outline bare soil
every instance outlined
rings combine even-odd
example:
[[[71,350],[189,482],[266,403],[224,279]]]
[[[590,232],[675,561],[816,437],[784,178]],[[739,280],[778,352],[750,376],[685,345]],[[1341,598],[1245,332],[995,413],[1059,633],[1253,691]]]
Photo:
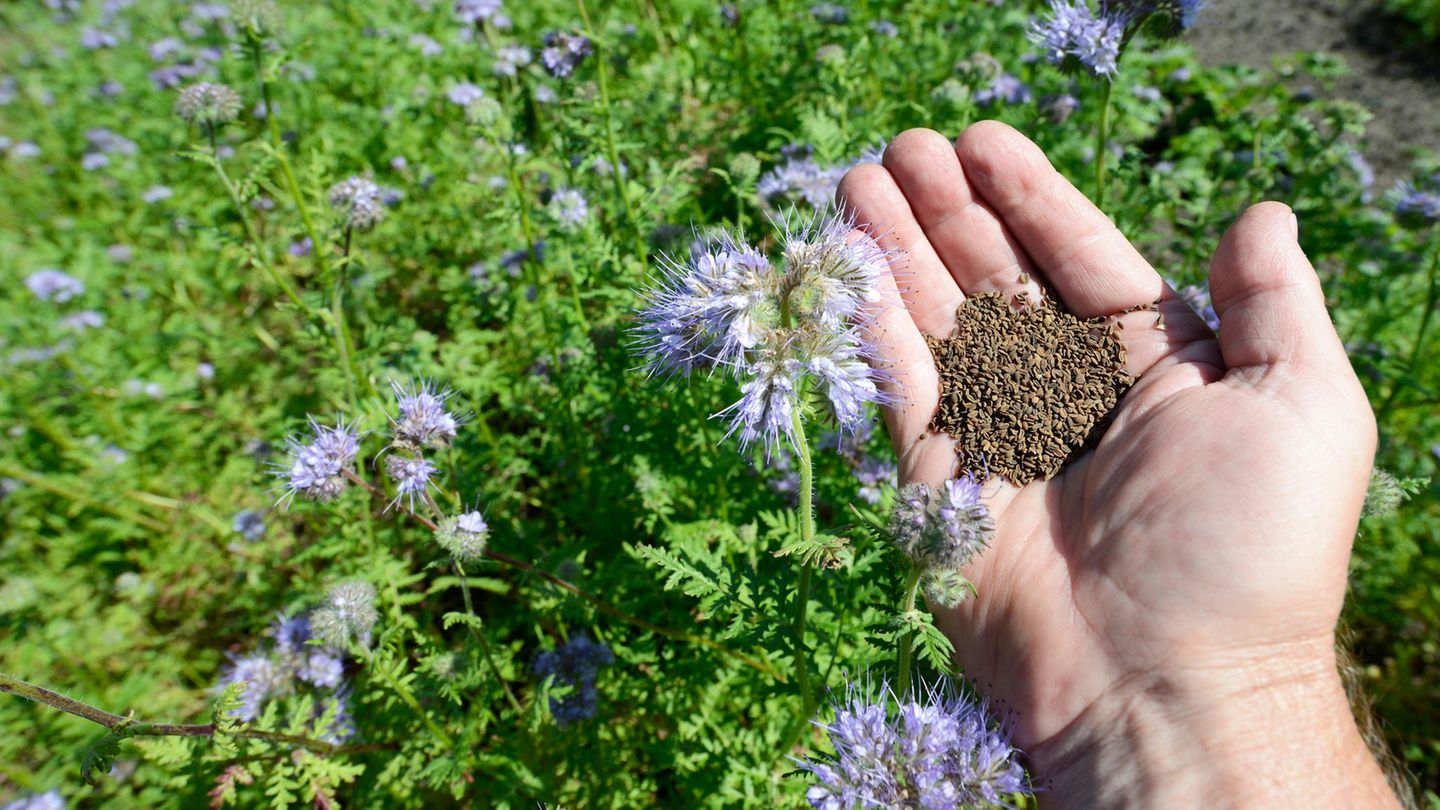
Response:
[[[1305,51],[1324,52],[1343,57],[1353,74],[1339,80],[1331,93],[1365,105],[1376,116],[1369,124],[1368,144],[1363,151],[1378,173],[1378,192],[1411,175],[1411,164],[1417,152],[1440,152],[1440,42],[1416,42],[1412,24],[1386,12],[1377,0],[1211,0],[1199,23],[1187,36],[1203,62],[1211,64],[1239,63],[1268,68],[1274,58]],[[1328,92],[1317,85],[1316,93]]]

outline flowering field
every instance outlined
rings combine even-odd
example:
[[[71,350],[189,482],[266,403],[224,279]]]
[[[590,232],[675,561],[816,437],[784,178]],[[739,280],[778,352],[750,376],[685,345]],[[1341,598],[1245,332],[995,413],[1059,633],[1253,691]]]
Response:
[[[1302,55],[1266,71],[1199,66],[1182,42],[1195,2],[1155,3],[1109,28],[1072,3],[695,0],[335,0],[313,3],[46,0],[0,7],[0,445],[0,692],[0,806],[799,806],[851,806],[869,741],[931,744],[867,788],[884,803],[947,807],[1034,803],[1006,711],[951,668],[950,646],[923,608],[967,597],[956,571],[991,531],[973,479],[902,491],[883,422],[885,370],[858,326],[895,257],[830,209],[838,180],[908,127],[955,134],[992,117],[1026,132],[1215,327],[1204,280],[1219,235],[1249,203],[1278,198],[1294,208],[1333,317],[1380,420],[1379,466],[1357,540],[1346,619],[1357,703],[1373,703],[1376,744],[1440,807],[1440,515],[1432,482],[1439,459],[1440,164],[1417,164],[1412,183],[1379,189],[1363,156],[1366,111],[1324,93],[1343,65]]]

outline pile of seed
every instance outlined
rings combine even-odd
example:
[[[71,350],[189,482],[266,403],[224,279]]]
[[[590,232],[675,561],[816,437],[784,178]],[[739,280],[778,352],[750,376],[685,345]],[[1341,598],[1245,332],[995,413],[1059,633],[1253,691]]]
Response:
[[[1024,292],[1009,301],[999,293],[985,293],[967,299],[957,310],[958,328],[952,337],[928,340],[940,377],[940,400],[930,428],[957,438],[961,469],[980,479],[997,474],[1017,485],[1054,477],[1068,460],[1099,439],[1116,405],[1135,380],[1125,369],[1126,352],[1116,333],[1116,322],[1109,318],[1082,320],[1060,309],[1048,296],[1031,305]]]

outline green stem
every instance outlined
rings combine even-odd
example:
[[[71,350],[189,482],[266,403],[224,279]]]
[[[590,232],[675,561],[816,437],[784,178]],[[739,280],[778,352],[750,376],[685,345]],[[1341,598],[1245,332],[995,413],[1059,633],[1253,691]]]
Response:
[[[604,116],[607,150],[611,167],[611,175],[625,215],[626,222],[634,240],[636,258],[643,266],[646,262],[647,252],[641,232],[633,211],[622,169],[615,133],[613,109],[608,86],[608,72],[605,52],[594,32],[584,0],[576,0],[578,10],[585,29],[585,33],[595,51],[594,56],[600,102]]]
[[[12,694],[77,716],[112,730],[123,729],[128,736],[158,736],[213,737],[217,730],[215,724],[177,724],[136,722],[130,717],[115,714],[0,672],[0,692]],[[243,728],[226,736],[287,743],[327,754],[353,753],[395,747],[389,744],[371,744],[356,746],[343,746],[300,736]]]
[[[221,163],[216,146],[213,126],[210,131],[213,165],[227,194],[235,207],[247,240],[251,246],[255,262],[261,266],[292,302],[304,310],[311,317],[317,320],[323,320],[319,313],[307,303],[301,299],[296,288],[265,258],[262,244],[248,217],[238,190]]]
[[[1097,131],[1096,148],[1096,178],[1095,201],[1097,207],[1103,210],[1105,193],[1105,179],[1111,106],[1114,82],[1110,80],[1105,80],[1102,103]]]
[[[901,690],[902,697],[909,692],[910,676],[914,630],[903,634],[899,642],[898,660],[899,670],[898,684]],[[908,614],[915,609],[919,582],[923,570],[918,566],[913,566],[907,577],[902,613]]]
[[[1436,240],[1431,252],[1428,270],[1428,282],[1426,298],[1420,324],[1406,364],[1404,376],[1393,385],[1377,413],[1377,421],[1382,421],[1395,405],[1397,397],[1409,382],[1413,382],[1413,375],[1422,355],[1426,338],[1438,303],[1440,303],[1440,240]]]
[[[354,376],[352,365],[352,345],[343,303],[345,287],[347,282],[353,231],[353,227],[347,224],[344,233],[341,263],[336,267],[331,306],[331,317],[333,321],[336,350],[339,355],[342,368],[345,372],[348,399],[354,406],[357,402]],[[314,248],[317,252],[322,249],[318,245]]]
[[[518,715],[523,713],[523,709],[503,677],[499,667],[494,658],[492,650],[485,635],[472,624],[467,624],[473,637],[481,647],[484,657],[496,680],[501,686],[507,700]],[[461,588],[467,614],[477,622],[479,618],[473,609],[471,595],[465,572],[459,561],[455,560],[454,565]]]
[[[796,651],[797,680],[802,700],[802,714],[807,721],[814,709],[813,689],[810,682],[809,663],[805,645],[805,638],[811,587],[812,567],[807,564],[801,567],[797,589],[793,627]],[[800,477],[798,513],[802,543],[808,548],[813,541],[814,533],[813,484],[813,467],[803,423],[798,407],[791,410]]]
[[[88,496],[77,490],[73,484],[61,482],[6,462],[0,462],[0,475],[19,480],[83,506],[93,508],[113,515],[136,525],[161,533],[169,531],[172,527],[157,520],[129,510],[109,504]]]
[[[397,694],[415,714],[419,716],[428,729],[447,747],[453,747],[454,741],[446,732],[437,725],[423,709],[414,695],[404,684],[393,676],[386,667],[374,665],[373,653],[367,648],[356,645],[355,649],[360,651],[359,657],[363,658],[372,671],[378,672],[385,681]]]
[[[250,39],[250,49],[253,63],[260,86],[271,144],[271,150],[280,166],[294,204],[299,212],[307,235],[310,239],[314,258],[322,278],[329,277],[331,270],[326,247],[314,223],[292,166],[286,154],[278,123],[277,111],[271,101],[270,84],[264,73],[260,39],[252,35]],[[371,396],[378,396],[367,376],[358,374],[351,361],[354,353],[349,334],[343,318],[343,311],[332,302],[331,318],[335,319],[332,328],[346,379],[352,411],[359,412],[358,401],[355,396],[355,377],[359,377],[364,381]]]
[[[565,247],[566,268],[571,294],[573,308],[579,324],[584,331],[588,333],[590,329],[589,323],[584,312],[579,290],[579,282],[572,248],[567,240]]]

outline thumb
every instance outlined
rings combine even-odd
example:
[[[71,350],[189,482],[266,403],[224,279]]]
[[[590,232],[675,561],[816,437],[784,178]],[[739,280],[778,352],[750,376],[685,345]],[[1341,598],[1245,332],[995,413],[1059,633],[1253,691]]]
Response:
[[[1225,364],[1230,369],[1290,363],[1323,368],[1348,362],[1337,334],[1329,318],[1318,276],[1298,243],[1298,222],[1289,208],[1281,203],[1267,202],[1249,208],[1228,230],[1213,258],[1210,275],[1212,301],[1221,322],[1219,341]]]

